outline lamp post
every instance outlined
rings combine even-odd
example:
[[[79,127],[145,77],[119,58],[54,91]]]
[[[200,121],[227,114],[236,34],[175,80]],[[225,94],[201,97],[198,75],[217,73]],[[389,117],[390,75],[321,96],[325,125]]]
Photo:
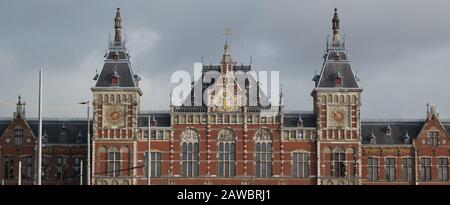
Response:
[[[90,113],[89,108],[90,110],[89,101],[84,101],[86,102],[81,102],[78,104],[86,105],[87,107],[87,171],[86,173],[87,183],[85,184],[90,185],[91,183],[91,160],[90,162],[91,156],[91,147],[90,130],[90,116],[89,118]]]
[[[151,115],[149,115],[148,120],[148,146],[147,163],[147,185],[151,185],[151,152],[151,134],[152,136],[151,129]]]

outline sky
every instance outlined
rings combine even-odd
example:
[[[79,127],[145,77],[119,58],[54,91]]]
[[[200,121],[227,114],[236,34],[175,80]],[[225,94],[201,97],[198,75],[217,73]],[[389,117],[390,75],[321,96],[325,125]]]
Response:
[[[427,103],[435,104],[441,117],[450,119],[450,104],[449,85],[450,67],[448,61],[450,54],[450,0],[423,1],[409,0],[347,0],[302,1],[298,0],[198,0],[46,0],[33,1],[23,0],[0,0],[0,117],[12,117],[19,93],[26,104],[27,116],[36,117],[38,105],[38,69],[44,69],[44,117],[84,117],[86,108],[77,103],[92,99],[91,87],[95,84],[93,80],[96,70],[101,71],[109,34],[113,36],[113,20],[117,6],[121,8],[123,30],[127,38],[127,45],[131,53],[133,70],[141,75],[140,87],[144,93],[141,99],[141,110],[169,110],[169,91],[176,85],[170,84],[170,77],[175,71],[182,70],[193,72],[193,64],[202,60],[206,63],[219,64],[225,39],[224,28],[232,28],[232,34],[229,38],[233,59],[238,63],[248,64],[252,56],[252,68],[256,70],[278,70],[283,87],[285,110],[311,111],[313,106],[311,92],[314,86],[312,79],[315,71],[320,73],[327,36],[331,34],[331,22],[333,8],[337,6],[341,24],[341,34],[346,35],[347,47],[354,72],[358,73],[363,90],[361,118],[370,119],[420,119],[425,117]]]

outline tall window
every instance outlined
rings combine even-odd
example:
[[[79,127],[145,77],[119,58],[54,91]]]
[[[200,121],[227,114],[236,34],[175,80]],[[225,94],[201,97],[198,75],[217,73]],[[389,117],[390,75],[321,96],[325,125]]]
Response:
[[[67,157],[59,156],[57,158],[57,179],[66,179],[67,177]]]
[[[218,138],[218,176],[225,177],[234,177],[236,174],[235,168],[236,164],[236,151],[235,134],[233,130],[229,129],[224,129],[220,131]]]
[[[424,181],[431,181],[432,176],[431,175],[431,158],[421,158],[421,180]]]
[[[23,134],[23,129],[19,127],[17,127],[14,129],[14,133],[15,145],[19,145],[22,144]]]
[[[182,175],[185,177],[195,177],[199,176],[199,135],[197,131],[193,129],[187,129],[182,133],[181,138],[182,143],[181,144],[182,148],[181,152],[182,156]]]
[[[449,178],[448,173],[448,159],[446,158],[438,158],[438,170],[439,180],[444,181],[448,181]]]
[[[7,179],[14,179],[14,157],[10,156],[5,156],[3,160],[4,164],[4,178]]]
[[[439,131],[429,131],[429,145],[434,146],[438,146],[439,144]]]
[[[48,157],[43,157],[42,164],[42,178],[45,179],[49,179],[50,177],[50,158]]]
[[[396,179],[396,159],[394,158],[386,158],[385,165],[386,176],[386,180],[391,181],[395,181]]]
[[[308,177],[309,175],[309,154],[307,153],[294,152],[292,156],[292,162],[293,166],[292,169],[293,177],[302,178]]]
[[[78,157],[76,157],[75,159],[74,157],[73,165],[73,169],[74,177],[78,177],[79,178],[81,174],[81,164],[82,158]]]
[[[337,177],[345,177],[346,173],[346,165],[345,161],[346,159],[345,152],[342,148],[338,148],[333,152],[332,159],[332,167],[331,165],[332,172],[332,176]]]
[[[271,177],[272,175],[273,148],[272,147],[272,135],[269,130],[265,129],[261,129],[257,131],[255,138],[255,145],[256,143],[255,152],[255,163],[256,177]]]
[[[160,152],[150,152],[150,169],[151,177],[161,177],[162,173],[162,153]],[[145,177],[149,176],[148,175],[148,152],[146,152],[145,155],[145,160],[144,165],[145,163],[144,169]]]
[[[374,157],[369,157],[368,160],[368,173],[369,181],[378,181],[379,179],[379,159]]]
[[[120,150],[116,147],[114,147],[110,149],[108,153],[107,168],[107,175],[111,177],[115,177],[120,176],[120,168],[121,170],[120,161]]]
[[[32,177],[32,157],[30,156],[23,156],[25,157],[21,157],[21,175],[22,179],[27,180],[31,179]]]
[[[404,158],[402,163],[403,173],[403,180],[406,181],[413,181],[414,173],[414,166],[413,159],[411,158]]]

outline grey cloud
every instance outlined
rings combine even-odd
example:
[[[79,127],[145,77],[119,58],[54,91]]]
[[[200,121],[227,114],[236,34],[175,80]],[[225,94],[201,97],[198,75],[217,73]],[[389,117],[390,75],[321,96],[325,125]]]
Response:
[[[218,63],[222,51],[224,39],[224,27],[234,28],[230,38],[233,58],[238,62],[247,63],[252,55],[254,68],[264,70],[279,70],[285,93],[286,110],[312,110],[312,102],[310,93],[313,88],[312,76],[315,70],[320,71],[326,36],[330,33],[332,10],[336,5],[339,9],[342,33],[346,35],[353,68],[359,73],[364,91],[362,118],[420,118],[424,116],[426,101],[436,103],[443,118],[450,118],[450,97],[447,93],[449,88],[446,78],[450,73],[447,61],[450,51],[450,29],[448,25],[450,1],[432,1],[301,1],[237,0],[221,1],[199,0],[138,1],[100,0],[61,1],[53,0],[27,1],[0,1],[0,68],[2,72],[0,79],[0,102],[14,103],[20,92],[28,104],[28,115],[35,116],[37,104],[37,70],[44,65],[45,71],[46,104],[50,109],[45,113],[49,116],[76,117],[84,116],[83,108],[77,107],[76,103],[91,97],[90,88],[95,70],[101,68],[108,35],[113,33],[113,17],[116,6],[122,8],[123,25],[132,53],[133,67],[144,77],[141,83],[143,92],[142,109],[167,109],[170,89],[170,76],[174,71],[182,69],[192,72],[193,64],[203,57],[205,63]],[[0,107],[0,116],[10,116],[15,107],[2,103]]]

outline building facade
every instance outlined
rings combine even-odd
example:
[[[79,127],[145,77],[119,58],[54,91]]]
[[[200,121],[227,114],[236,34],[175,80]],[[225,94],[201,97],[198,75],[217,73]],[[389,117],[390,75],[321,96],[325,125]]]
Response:
[[[87,138],[87,119],[44,119],[42,136],[43,140],[42,157],[42,179],[41,183],[44,185],[74,185],[81,184],[81,179],[85,185],[87,177],[83,179],[79,176],[86,172]],[[28,119],[25,114],[25,103],[21,103],[20,95],[12,118],[0,119],[0,184],[5,185],[29,185],[36,184],[38,128],[38,119]]]
[[[340,21],[336,8],[332,20],[332,35],[327,42],[321,72],[313,77],[314,83],[312,87],[313,110],[309,112],[285,111],[282,92],[274,102],[264,92],[261,82],[252,75],[252,65],[237,65],[233,60],[229,43],[225,43],[223,55],[218,65],[203,65],[200,79],[191,83],[191,91],[180,104],[172,100],[168,111],[146,112],[140,110],[142,92],[139,86],[140,77],[133,71],[126,43],[122,38],[122,19],[118,8],[114,19],[115,37],[110,42],[101,72],[94,77],[95,84],[91,89],[93,95],[92,144],[92,185],[133,185],[198,184],[205,185],[226,184],[249,185],[257,184],[296,185],[368,185],[385,184],[400,185],[449,184],[449,170],[450,146],[449,141],[450,121],[440,119],[435,105],[427,106],[424,120],[361,120],[361,101],[363,90],[360,86],[358,76],[353,72],[345,41],[340,35]],[[17,111],[12,121],[5,122],[0,130],[2,134],[0,141],[1,175],[6,182],[15,184],[17,174],[17,162],[20,158],[33,171],[36,140],[36,121],[26,119],[19,100]],[[44,154],[56,159],[52,163],[49,176],[58,183],[58,173],[61,155],[67,156],[67,175],[75,177],[76,157],[85,159],[86,147],[84,122],[79,120],[54,121],[47,119],[44,123],[44,132],[52,132],[53,139],[44,144]],[[68,137],[61,132],[65,126],[73,128]],[[22,170],[22,177],[29,179],[34,174]]]
[[[344,39],[340,35],[340,22],[336,9],[332,21],[332,36],[327,43],[327,47],[321,72],[313,78],[315,85],[312,89],[314,108],[312,112],[288,112],[283,109],[282,94],[278,104],[270,103],[260,87],[260,82],[249,76],[241,84],[239,76],[251,71],[251,65],[237,65],[233,60],[229,44],[225,44],[223,55],[218,65],[203,65],[201,79],[192,83],[192,90],[181,106],[172,102],[168,112],[143,112],[139,111],[141,92],[138,85],[139,77],[133,73],[125,43],[121,38],[121,19],[119,9],[116,14],[114,42],[110,42],[109,50],[102,72],[96,78],[96,84],[92,89],[94,99],[93,184],[306,184],[448,184],[448,160],[450,152],[448,142],[449,122],[440,121],[435,106],[427,109],[427,118],[422,121],[361,121],[361,108],[362,89],[358,83],[359,79],[352,70]],[[207,94],[205,100],[196,101],[196,90]],[[257,96],[251,96],[251,89],[256,90]],[[253,104],[247,103],[256,98]]]

